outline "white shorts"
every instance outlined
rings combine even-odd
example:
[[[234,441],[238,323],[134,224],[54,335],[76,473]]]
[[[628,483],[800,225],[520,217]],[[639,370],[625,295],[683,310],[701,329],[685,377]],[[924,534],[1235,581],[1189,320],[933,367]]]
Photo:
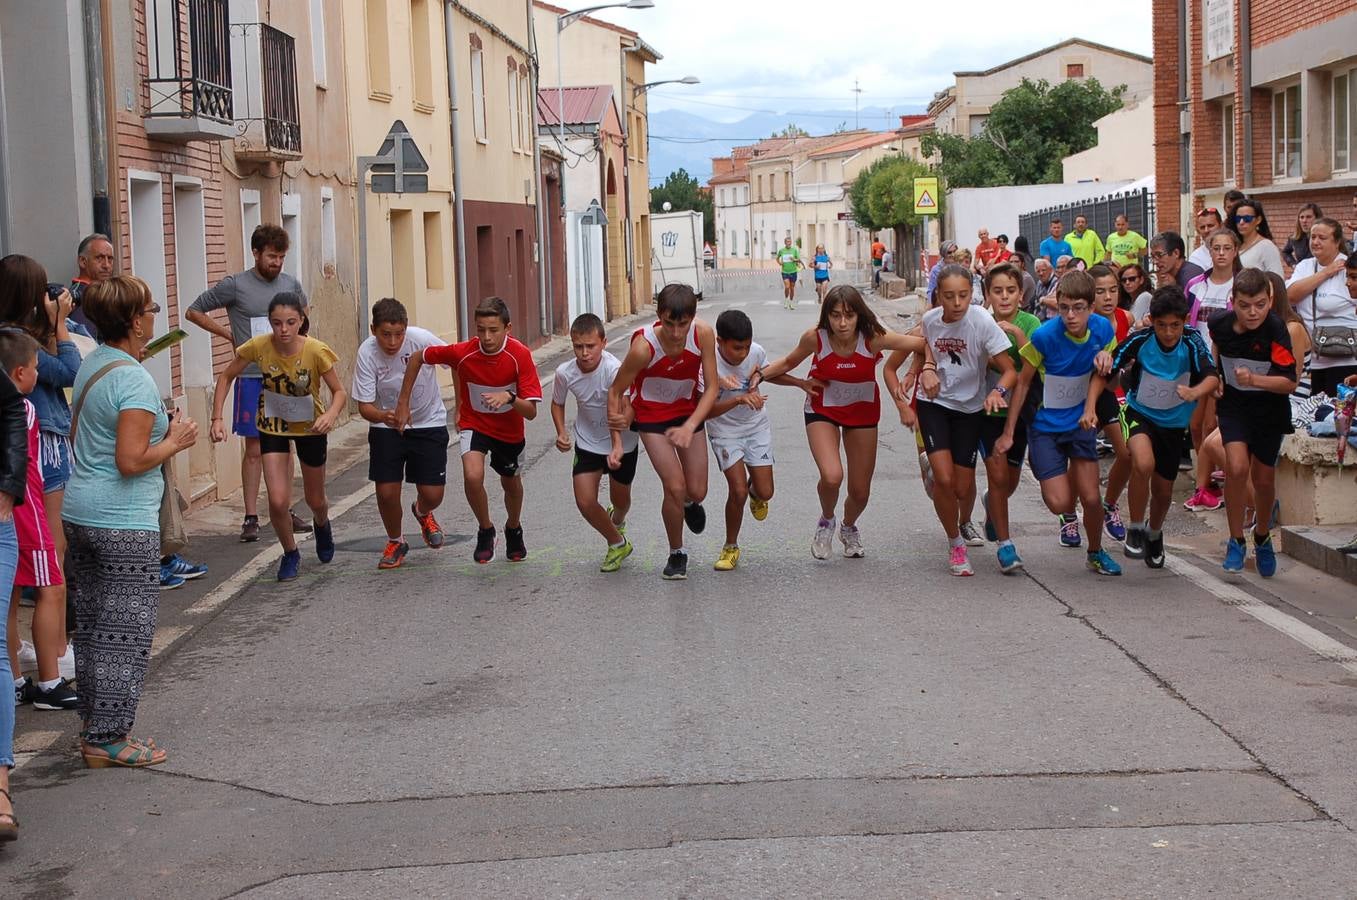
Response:
[[[771,444],[771,429],[765,429],[748,436],[728,438],[720,438],[709,434],[709,441],[716,457],[720,470],[725,471],[737,462],[743,461],[749,467],[774,465],[774,459]]]

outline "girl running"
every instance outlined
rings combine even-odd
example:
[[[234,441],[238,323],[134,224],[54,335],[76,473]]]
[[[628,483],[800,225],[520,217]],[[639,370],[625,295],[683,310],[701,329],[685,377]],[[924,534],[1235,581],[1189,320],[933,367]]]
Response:
[[[842,440],[847,472],[847,494],[839,536],[847,558],[861,558],[865,553],[856,523],[868,503],[876,458],[881,399],[876,381],[876,366],[884,351],[924,352],[924,341],[919,337],[886,331],[854,287],[840,284],[829,291],[822,303],[818,326],[805,332],[790,353],[753,374],[750,389],[791,372],[810,356],[812,361],[804,416],[809,444],[819,472],[817,490],[822,510],[812,542],[812,555],[819,560],[829,557],[835,529],[838,495],[845,478],[845,465],[839,450]]]
[[[829,289],[830,271],[833,267],[832,260],[826,252],[823,244],[817,244],[813,261],[815,286],[817,302],[823,303],[825,296]]]
[[[1195,328],[1205,341],[1209,353],[1213,351],[1208,325],[1209,318],[1230,308],[1235,274],[1240,270],[1239,247],[1239,236],[1230,228],[1217,228],[1208,235],[1206,244],[1212,263],[1211,270],[1190,280],[1184,289],[1190,304],[1188,325]],[[1215,398],[1213,393],[1198,403],[1189,426],[1194,452],[1200,456],[1206,439],[1216,429]],[[1209,492],[1193,495],[1188,502],[1199,508],[1219,508],[1210,506]]]

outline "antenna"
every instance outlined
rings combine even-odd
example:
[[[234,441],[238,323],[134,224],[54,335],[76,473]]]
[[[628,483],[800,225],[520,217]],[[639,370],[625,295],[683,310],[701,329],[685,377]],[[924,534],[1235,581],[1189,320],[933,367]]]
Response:
[[[859,110],[860,96],[863,91],[859,86],[859,81],[855,77],[854,87],[852,90],[855,95],[855,130],[859,130]]]

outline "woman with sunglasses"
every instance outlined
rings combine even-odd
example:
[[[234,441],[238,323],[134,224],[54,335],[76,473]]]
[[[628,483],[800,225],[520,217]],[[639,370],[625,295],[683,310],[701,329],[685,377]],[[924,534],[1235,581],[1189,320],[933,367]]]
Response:
[[[1230,217],[1230,228],[1240,237],[1239,262],[1240,268],[1255,268],[1285,276],[1281,253],[1273,239],[1262,204],[1254,198],[1246,198],[1236,206]]]
[[[1137,262],[1122,267],[1118,273],[1119,307],[1130,310],[1132,318],[1132,329],[1148,327],[1148,315],[1151,298],[1148,275],[1143,267]]]
[[[1282,257],[1285,264],[1292,269],[1302,261],[1311,257],[1310,242],[1310,230],[1315,221],[1323,217],[1323,210],[1316,203],[1305,203],[1300,207],[1294,232],[1282,249]]]

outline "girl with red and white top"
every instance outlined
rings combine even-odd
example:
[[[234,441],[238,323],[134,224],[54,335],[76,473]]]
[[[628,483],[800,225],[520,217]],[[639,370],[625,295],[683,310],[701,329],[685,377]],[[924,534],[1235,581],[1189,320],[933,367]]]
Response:
[[[689,286],[672,283],[660,291],[657,300],[658,322],[637,330],[609,391],[609,427],[615,430],[630,428],[638,433],[665,491],[661,511],[670,551],[662,576],[669,581],[687,578],[687,552],[683,545],[684,523],[696,535],[705,529],[706,516],[701,504],[707,492],[708,461],[703,423],[714,406],[719,389],[716,367],[715,332],[709,324],[696,318],[697,298]]]
[[[786,356],[763,367],[751,381],[751,391],[759,381],[769,381],[794,371],[808,356],[812,358],[805,410],[805,422],[810,449],[819,471],[818,492],[822,512],[812,542],[812,554],[819,559],[827,558],[831,550],[839,491],[847,473],[847,495],[839,534],[845,557],[858,558],[865,555],[856,523],[868,503],[876,459],[877,437],[881,406],[875,371],[884,351],[925,352],[922,337],[886,331],[854,287],[843,284],[830,290],[822,303],[818,326],[803,333],[797,345]],[[847,465],[840,456],[840,439]]]

